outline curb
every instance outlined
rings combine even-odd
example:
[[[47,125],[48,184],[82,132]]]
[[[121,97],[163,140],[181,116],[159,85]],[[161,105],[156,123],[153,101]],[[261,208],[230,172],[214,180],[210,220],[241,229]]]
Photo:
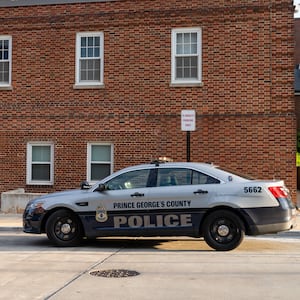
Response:
[[[0,227],[0,232],[12,232],[19,231],[23,231],[23,228],[22,227],[18,227],[10,226],[11,227],[7,226],[4,226]]]

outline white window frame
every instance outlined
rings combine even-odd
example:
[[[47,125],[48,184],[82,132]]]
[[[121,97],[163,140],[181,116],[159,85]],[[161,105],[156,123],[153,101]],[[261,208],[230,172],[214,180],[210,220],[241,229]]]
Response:
[[[9,64],[9,80],[8,82],[4,82],[0,81],[0,88],[9,88],[11,87],[12,75],[12,37],[8,35],[0,35],[0,40],[5,41],[3,40],[8,40],[9,45],[8,48],[8,59],[5,60],[3,59],[2,58],[1,62],[7,61]]]
[[[54,183],[54,144],[51,142],[30,142],[28,143],[27,144],[27,170],[26,183],[29,185],[53,185]],[[35,146],[49,146],[50,148],[50,163],[49,161],[50,167],[50,177],[49,181],[39,180],[33,180],[32,177],[32,163],[33,165],[32,158],[32,148]],[[44,164],[46,163],[44,162],[40,162]],[[35,162],[35,164],[37,163],[39,162]]]
[[[171,85],[188,86],[201,86],[202,84],[202,29],[199,27],[193,27],[189,28],[180,28],[172,29],[171,40]],[[177,54],[176,52],[177,34],[179,33],[197,33],[197,53],[188,55],[189,56],[197,56],[198,60],[197,69],[197,79],[181,79],[183,78],[177,79],[176,76],[176,58],[182,56],[186,56],[186,54]]]
[[[92,163],[103,164],[110,164],[110,175],[113,171],[113,166],[114,160],[113,162],[114,156],[114,148],[113,144],[109,143],[91,142],[87,144],[87,180],[88,182],[93,184],[97,182],[99,182],[91,179],[91,173],[92,169],[91,167]],[[92,161],[92,146],[110,146],[111,148],[111,152],[110,161]]]
[[[74,88],[99,88],[104,86],[103,78],[104,76],[104,36],[103,32],[80,32],[76,34],[76,66],[75,83]],[[99,81],[97,80],[87,81],[89,80],[81,81],[80,78],[80,70],[81,48],[81,38],[83,37],[99,37],[100,39],[100,50],[99,54],[100,64],[100,68]],[[95,60],[95,57],[90,58]],[[88,58],[85,59],[88,60]]]

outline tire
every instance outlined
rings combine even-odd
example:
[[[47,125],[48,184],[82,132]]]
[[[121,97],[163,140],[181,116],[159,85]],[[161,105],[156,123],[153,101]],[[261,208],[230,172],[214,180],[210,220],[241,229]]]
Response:
[[[204,220],[202,228],[204,239],[209,246],[214,249],[218,251],[227,251],[232,250],[239,246],[243,239],[245,234],[245,227],[243,223],[239,217],[231,211],[224,210],[220,210],[211,213]]]
[[[50,215],[46,223],[46,233],[49,240],[56,245],[66,247],[75,246],[79,245],[81,241],[83,236],[83,232],[82,227],[80,221],[76,215],[70,211],[65,209],[60,210],[56,211]]]

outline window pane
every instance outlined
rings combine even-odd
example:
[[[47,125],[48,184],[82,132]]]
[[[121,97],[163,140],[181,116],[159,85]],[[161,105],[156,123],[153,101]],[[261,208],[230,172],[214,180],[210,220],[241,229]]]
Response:
[[[109,145],[92,145],[91,152],[91,160],[94,161],[105,161],[110,162],[111,160],[111,146]]]
[[[198,75],[197,68],[191,68],[190,73],[191,78],[198,78]]]
[[[94,181],[100,180],[110,175],[110,164],[91,164],[91,180]]]
[[[51,147],[49,146],[32,146],[32,162],[50,162],[51,160]]]
[[[184,43],[186,44],[190,44],[191,40],[191,36],[190,35],[192,34],[188,33],[184,33]]]
[[[44,164],[34,165],[33,163],[32,168],[32,180],[49,181],[50,179],[50,165],[48,164]]]
[[[84,81],[87,80],[86,73],[85,71],[81,71],[80,74],[80,81]]]
[[[94,57],[100,57],[100,48],[98,47],[97,46],[94,50]]]
[[[94,77],[93,74],[94,76],[94,71],[92,71],[88,70],[87,73],[87,80],[92,81]]]
[[[86,57],[86,48],[81,48],[81,57]]]
[[[190,59],[190,66],[193,67],[197,67],[198,61],[198,57],[196,56],[192,56]]]
[[[191,33],[191,43],[196,44],[197,44],[197,33]]]
[[[176,34],[177,42],[178,44],[183,43],[183,34],[182,33],[178,33]]]
[[[190,54],[191,53],[190,48],[190,44],[184,44],[184,54]]]
[[[183,78],[183,69],[181,68],[177,68],[176,71],[176,79],[181,78]]]
[[[94,38],[92,37],[88,37],[88,46],[93,46],[94,42],[93,44]]]
[[[94,60],[87,60],[87,69],[92,70],[94,69]]]
[[[165,186],[184,185],[190,185],[191,183],[192,172],[190,169],[178,168],[173,168],[171,169],[160,169],[158,173],[158,186]]]
[[[197,44],[191,44],[191,46],[190,53],[193,54],[197,54]]]
[[[119,175],[119,176],[109,181],[107,184],[108,189],[112,190],[125,189],[138,188],[142,188],[147,187],[148,179],[150,170],[139,170],[137,171],[127,172],[127,173]]]
[[[176,54],[178,55],[179,54],[183,54],[183,45],[181,44],[177,44],[176,47]]]
[[[100,37],[98,36],[96,37],[94,37],[94,45],[99,47],[100,45]]]
[[[93,57],[94,56],[93,53],[93,48],[89,47],[88,50],[88,57]]]
[[[199,172],[193,171],[192,183],[193,185],[202,184],[219,184],[220,182],[219,180],[214,178],[210,176]]]
[[[86,37],[81,37],[81,47],[86,47]]]
[[[8,83],[9,81],[9,63],[7,62],[0,62],[0,82],[3,82]]]
[[[190,74],[190,68],[185,67],[183,70],[183,77],[186,78],[190,78],[191,77]]]

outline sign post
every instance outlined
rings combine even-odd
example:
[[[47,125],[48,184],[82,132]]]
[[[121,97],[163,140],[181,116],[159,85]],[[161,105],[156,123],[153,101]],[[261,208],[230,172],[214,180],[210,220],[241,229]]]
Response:
[[[186,131],[186,156],[187,162],[190,162],[190,132],[196,130],[196,114],[195,110],[182,110],[181,113],[181,129],[182,131]]]

